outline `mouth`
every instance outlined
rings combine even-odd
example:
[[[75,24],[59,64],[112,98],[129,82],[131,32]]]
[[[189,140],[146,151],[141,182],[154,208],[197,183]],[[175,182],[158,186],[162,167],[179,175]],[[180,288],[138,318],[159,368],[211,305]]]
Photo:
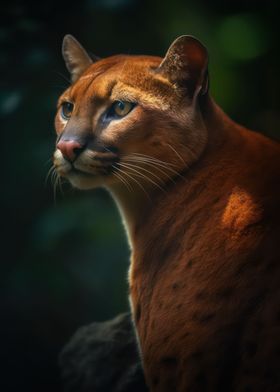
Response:
[[[96,187],[95,185],[108,183],[117,169],[119,158],[119,154],[113,153],[103,153],[87,150],[79,156],[72,162],[64,158],[59,150],[56,150],[54,157],[54,164],[59,175],[67,179],[75,186],[79,188],[85,188]]]

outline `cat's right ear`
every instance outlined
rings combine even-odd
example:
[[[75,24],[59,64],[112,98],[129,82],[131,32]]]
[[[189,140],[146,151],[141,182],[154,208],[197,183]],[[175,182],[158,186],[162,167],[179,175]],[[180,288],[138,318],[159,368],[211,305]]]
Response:
[[[173,83],[181,89],[192,99],[200,95],[206,94],[208,90],[208,73],[207,69],[208,65],[208,54],[207,50],[201,42],[192,36],[185,35],[179,37],[172,43],[167,52],[165,57],[157,70],[159,72],[166,77]]]
[[[78,41],[71,35],[67,34],[63,39],[62,50],[62,54],[65,61],[66,66],[71,75],[72,82],[75,82],[81,75],[95,60],[90,57],[86,51]]]

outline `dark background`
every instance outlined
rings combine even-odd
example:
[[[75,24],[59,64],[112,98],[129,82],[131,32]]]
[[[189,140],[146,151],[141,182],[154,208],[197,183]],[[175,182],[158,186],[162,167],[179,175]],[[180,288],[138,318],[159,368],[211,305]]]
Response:
[[[56,355],[78,327],[95,320],[106,320],[127,309],[127,274],[129,254],[122,225],[117,210],[109,196],[104,191],[82,192],[63,186],[63,193],[58,191],[55,199],[51,181],[44,182],[50,166],[55,138],[53,120],[57,98],[68,84],[68,76],[61,57],[61,42],[64,35],[70,33],[77,37],[89,51],[101,56],[123,53],[163,55],[174,38],[182,34],[193,34],[205,43],[210,53],[210,83],[212,95],[225,111],[239,122],[273,137],[280,138],[279,91],[279,20],[277,2],[267,1],[258,3],[254,1],[147,1],[135,0],[35,1],[1,1],[0,14],[0,61],[1,173],[2,222],[1,239],[1,314],[0,352],[1,360],[0,391],[61,391]]]

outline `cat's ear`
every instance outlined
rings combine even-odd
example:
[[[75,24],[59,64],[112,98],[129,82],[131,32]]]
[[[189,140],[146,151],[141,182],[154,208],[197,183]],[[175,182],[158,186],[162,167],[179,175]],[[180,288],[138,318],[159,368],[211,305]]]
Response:
[[[185,90],[188,96],[192,98],[196,97],[199,94],[206,94],[208,90],[208,53],[206,49],[199,40],[191,36],[184,35],[179,37],[172,43],[167,52],[165,57],[157,70],[169,79],[169,80]]]
[[[68,34],[63,38],[62,50],[62,54],[65,61],[66,66],[71,75],[72,82],[75,82],[81,75],[91,64],[98,59],[92,59],[86,51],[76,39],[72,35]]]

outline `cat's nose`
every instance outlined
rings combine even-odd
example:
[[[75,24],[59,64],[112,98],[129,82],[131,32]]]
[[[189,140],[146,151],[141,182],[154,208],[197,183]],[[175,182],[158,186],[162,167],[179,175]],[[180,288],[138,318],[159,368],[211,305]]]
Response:
[[[82,144],[74,140],[63,140],[59,141],[56,147],[60,150],[62,154],[65,159],[71,162],[73,162],[82,151],[84,147]]]

